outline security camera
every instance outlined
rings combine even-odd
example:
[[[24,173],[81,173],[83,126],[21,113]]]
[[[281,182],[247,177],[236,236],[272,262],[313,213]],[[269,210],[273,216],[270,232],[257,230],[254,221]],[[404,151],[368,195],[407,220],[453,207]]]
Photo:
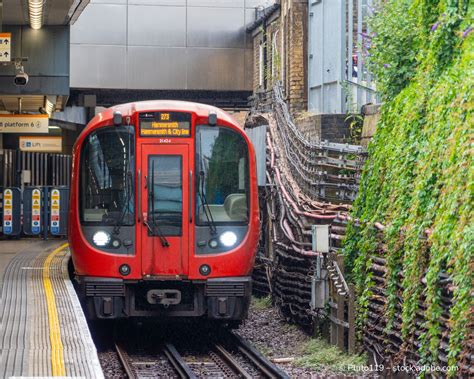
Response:
[[[14,80],[14,84],[17,86],[24,86],[28,83],[29,77],[24,71],[21,71],[15,75]]]
[[[15,59],[15,63],[16,74],[14,78],[14,84],[17,86],[25,86],[28,82],[29,78],[28,76],[25,72],[24,68],[22,64],[23,59]]]

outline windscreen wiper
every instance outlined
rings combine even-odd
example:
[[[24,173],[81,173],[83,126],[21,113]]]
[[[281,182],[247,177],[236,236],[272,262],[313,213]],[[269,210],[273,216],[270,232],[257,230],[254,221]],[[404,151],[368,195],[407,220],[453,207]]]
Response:
[[[209,224],[210,231],[211,235],[213,235],[217,234],[217,228],[211,212],[210,207],[205,194],[204,191],[205,174],[203,170],[201,171],[200,172],[200,190],[198,191],[203,207],[204,213]]]
[[[129,169],[126,174],[125,191],[126,204],[124,204],[120,217],[117,221],[115,225],[113,230],[113,234],[118,235],[119,233],[127,212],[132,213],[134,212],[130,212],[130,202],[132,199],[133,194],[133,190],[132,173],[130,167],[131,157],[130,159],[131,151],[131,134],[129,131],[127,140],[128,144],[127,149],[127,158],[126,163]],[[120,138],[120,134],[116,128],[118,137]]]
[[[149,186],[149,198],[151,201],[151,215],[152,223],[151,228],[148,222],[146,225],[152,234],[155,235],[155,230],[159,238],[163,247],[169,247],[170,245],[168,241],[164,235],[160,227],[156,222],[155,217],[155,200],[154,177],[154,161],[152,161],[151,176],[151,182]]]
[[[132,199],[133,192],[132,190],[133,186],[132,181],[132,172],[128,171],[126,175],[127,176],[125,188],[125,192],[126,204],[124,204],[122,212],[114,227],[113,232],[113,234],[118,235],[120,231],[121,226],[123,226],[123,222],[128,211],[130,214],[130,202]]]

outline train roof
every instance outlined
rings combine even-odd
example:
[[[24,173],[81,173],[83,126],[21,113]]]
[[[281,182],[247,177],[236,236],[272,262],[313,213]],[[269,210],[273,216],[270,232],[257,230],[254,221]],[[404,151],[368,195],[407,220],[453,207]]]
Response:
[[[123,116],[131,116],[136,113],[155,111],[177,111],[194,113],[199,117],[207,117],[210,111],[217,113],[217,118],[233,124],[238,124],[228,113],[216,107],[200,103],[172,100],[151,100],[149,101],[145,101],[135,102],[117,105],[106,109],[98,114],[92,119],[91,123],[100,122],[112,119],[114,111],[120,111]]]

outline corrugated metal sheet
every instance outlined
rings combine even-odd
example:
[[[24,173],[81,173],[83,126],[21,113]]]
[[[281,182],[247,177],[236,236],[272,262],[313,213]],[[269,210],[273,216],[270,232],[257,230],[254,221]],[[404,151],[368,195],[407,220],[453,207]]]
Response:
[[[266,186],[266,142],[267,126],[263,125],[253,128],[244,129],[249,138],[252,142],[255,150],[256,155],[257,167],[257,177],[259,186]]]
[[[175,89],[245,91],[252,90],[252,40],[245,28],[255,20],[255,7],[264,4],[265,0],[102,0],[88,5],[79,19],[71,28],[71,88],[103,88],[171,90]]]
[[[374,82],[364,63],[364,58],[359,48],[363,43],[362,34],[369,32],[366,20],[372,0],[309,0],[309,33],[308,54],[309,58],[308,73],[309,90],[308,97],[308,110],[315,113],[336,113],[359,112],[362,105],[370,102],[374,103],[378,101]]]

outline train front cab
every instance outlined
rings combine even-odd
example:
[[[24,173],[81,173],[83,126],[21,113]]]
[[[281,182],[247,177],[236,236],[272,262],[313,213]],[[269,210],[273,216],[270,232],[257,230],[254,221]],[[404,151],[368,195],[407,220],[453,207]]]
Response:
[[[77,157],[78,179],[76,197],[72,196],[70,201],[78,203],[77,223],[71,223],[71,236],[78,234],[80,238],[71,238],[72,254],[80,296],[89,318],[160,317],[166,318],[185,317],[198,317],[228,321],[241,320],[246,317],[251,294],[251,274],[257,245],[259,224],[254,153],[249,140],[229,119],[218,119],[212,113],[210,118],[192,112],[147,110],[135,114],[136,123],[93,127],[78,145]],[[163,137],[164,125],[171,126]],[[182,133],[176,138],[172,133]]]

